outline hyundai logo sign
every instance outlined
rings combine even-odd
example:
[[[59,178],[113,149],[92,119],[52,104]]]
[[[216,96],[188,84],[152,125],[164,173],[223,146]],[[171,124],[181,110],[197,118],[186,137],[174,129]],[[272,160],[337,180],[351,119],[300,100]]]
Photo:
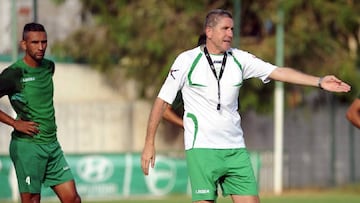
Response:
[[[79,177],[85,181],[92,183],[96,183],[105,181],[110,178],[113,174],[114,170],[114,167],[112,162],[106,158],[101,156],[87,156],[83,158],[77,163],[77,167],[76,169],[79,176]]]

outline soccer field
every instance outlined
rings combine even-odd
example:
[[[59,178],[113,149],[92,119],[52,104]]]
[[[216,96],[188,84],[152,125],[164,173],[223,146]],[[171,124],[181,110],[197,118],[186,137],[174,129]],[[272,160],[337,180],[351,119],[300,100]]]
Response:
[[[350,193],[346,194],[336,193],[299,193],[297,194],[289,194],[280,196],[276,196],[270,195],[261,196],[261,203],[360,203],[360,194]],[[150,203],[190,203],[192,199],[188,196],[171,196],[171,197],[155,199],[156,198],[135,199],[131,200],[127,199],[115,201],[85,201],[83,202],[96,203],[145,203],[143,202]],[[222,197],[218,199],[217,203],[232,203],[230,197],[224,198]]]
[[[261,203],[360,203],[360,192],[344,192],[346,193],[338,192],[298,192],[296,193],[292,193],[279,196],[271,195],[260,195]],[[143,202],[150,203],[190,203],[192,199],[188,196],[176,196],[171,196],[159,198],[150,197],[146,198],[124,199],[118,200],[94,201],[84,200],[83,203],[145,203]],[[219,197],[217,203],[232,203],[230,197],[222,198],[224,197]],[[54,203],[54,201],[41,201],[47,203]]]
[[[270,194],[260,194],[261,203],[360,203],[360,184],[356,184],[358,185],[348,186],[341,188],[326,190],[314,190],[298,191],[286,192],[282,195],[278,196]],[[86,203],[145,203],[191,203],[191,199],[190,196],[182,195],[171,195],[164,197],[136,197],[124,199],[112,200],[87,200],[85,199],[81,202]],[[232,203],[230,197],[223,198],[221,195],[218,199],[217,203]],[[54,203],[59,201],[57,200],[48,200],[44,199],[40,202],[45,203]],[[10,201],[1,201],[1,203],[15,203]]]
[[[279,196],[275,196],[271,195],[261,196],[261,203],[360,203],[360,194],[355,194],[325,193],[313,194],[315,193],[300,193],[298,194],[290,194]],[[118,200],[110,201],[112,200],[106,201],[82,201],[85,203],[145,203],[143,202],[150,203],[191,203],[191,198],[188,196],[171,196],[164,198],[154,198],[132,199],[126,199]],[[217,203],[232,203],[230,197],[224,198],[222,197],[218,199]],[[53,202],[49,202],[43,201],[46,203],[55,203]]]
[[[360,203],[360,194],[308,194],[303,194],[290,195],[276,196],[267,196],[261,197],[261,203]],[[154,198],[134,199],[130,199],[99,201],[89,201],[84,200],[83,203],[145,203],[143,202],[150,203],[191,203],[190,197],[186,196],[170,196],[172,197],[160,198]],[[225,198],[219,198],[217,203],[232,203],[230,197]],[[59,201],[41,201],[44,203],[54,203]],[[3,202],[6,203],[12,203],[14,202],[8,201]]]

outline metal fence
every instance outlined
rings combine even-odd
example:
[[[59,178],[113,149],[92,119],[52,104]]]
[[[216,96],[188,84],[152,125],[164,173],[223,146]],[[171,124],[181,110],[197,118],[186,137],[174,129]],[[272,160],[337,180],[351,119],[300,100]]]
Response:
[[[346,106],[338,106],[331,110],[327,104],[314,108],[306,107],[289,110],[285,112],[283,182],[284,188],[327,187],[359,181],[360,173],[360,157],[359,153],[360,137],[360,132],[349,124],[345,117]],[[150,106],[149,102],[112,102],[100,101],[102,102],[74,103],[64,103],[56,104],[56,111],[59,139],[66,153],[103,153],[140,152],[142,149]],[[250,151],[258,152],[260,160],[259,185],[261,191],[273,191],[273,115],[258,115],[252,112],[247,112],[242,115],[246,143]],[[160,128],[156,141],[158,151],[165,152],[173,151],[177,153],[183,153],[183,142],[182,131],[163,123]],[[6,155],[8,151],[9,135],[11,128],[0,124],[0,153]],[[12,112],[7,104],[0,101],[0,109]]]

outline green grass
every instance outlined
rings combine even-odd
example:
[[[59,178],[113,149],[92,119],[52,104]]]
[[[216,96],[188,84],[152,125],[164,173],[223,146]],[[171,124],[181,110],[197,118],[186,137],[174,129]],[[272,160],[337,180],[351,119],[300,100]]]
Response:
[[[354,184],[336,188],[323,190],[325,189],[298,190],[300,191],[285,191],[283,195],[278,196],[274,195],[261,195],[261,202],[264,203],[356,203],[360,202],[360,184]]]
[[[282,195],[264,194],[260,194],[261,203],[360,203],[360,184],[333,189],[322,190],[316,189],[309,190],[289,191],[285,191]],[[116,200],[112,200],[96,201],[83,200],[83,203],[190,203],[191,201],[190,196],[180,195],[173,195],[165,197],[137,197],[125,199]],[[217,203],[232,203],[230,196],[225,198],[220,196],[218,199]],[[45,200],[41,203],[54,203],[59,201],[47,201]],[[9,201],[0,201],[3,203],[14,203]]]
[[[266,197],[262,197],[261,200],[262,203],[356,203],[360,202],[360,195],[352,194],[311,194],[303,193],[305,194],[288,195],[276,196]]]
[[[261,203],[360,203],[360,194],[346,194],[334,193],[336,194],[330,193],[316,193],[306,192],[308,193],[288,194],[278,196],[270,195],[260,196]],[[188,196],[170,196],[172,197],[160,198],[155,198],[133,199],[126,199],[114,201],[82,201],[85,203],[145,203],[191,203],[191,198]],[[232,203],[230,196],[225,198],[220,197],[216,203]]]
[[[277,196],[271,195],[261,196],[261,203],[360,203],[360,194],[341,194],[321,193],[317,194],[307,193],[300,193],[296,194]],[[191,203],[191,198],[187,196],[172,196],[170,197],[162,198],[154,199],[156,198],[138,199],[126,199],[115,201],[89,201],[91,203],[145,203],[143,202],[150,203]],[[230,196],[225,198],[220,197],[216,203],[232,203]],[[84,203],[89,202],[84,200]]]
[[[280,196],[270,195],[266,195],[260,196],[261,203],[360,203],[360,194],[352,194],[354,193],[346,194],[326,192],[317,193],[309,192],[300,192],[295,194],[285,194]],[[114,201],[83,201],[84,203],[88,202],[89,203],[144,203],[190,203],[192,199],[188,196],[172,196],[168,197],[160,198],[155,198],[131,199],[125,199]],[[230,203],[232,202],[230,197],[219,197],[217,203]]]
[[[316,189],[306,190],[290,191],[286,191],[281,195],[277,196],[272,194],[261,194],[260,197],[261,203],[360,203],[360,183],[355,185],[350,185],[333,189]],[[153,203],[191,203],[191,196],[169,196],[171,197],[159,198],[154,198],[132,199],[126,199],[115,201],[91,201],[88,203]],[[232,203],[231,198],[229,197],[223,198],[221,195],[218,199],[217,203]]]

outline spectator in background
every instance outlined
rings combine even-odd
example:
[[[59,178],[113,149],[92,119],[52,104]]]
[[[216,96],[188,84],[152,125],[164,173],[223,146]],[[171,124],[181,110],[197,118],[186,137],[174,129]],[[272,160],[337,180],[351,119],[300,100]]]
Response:
[[[353,125],[359,129],[360,129],[360,94],[359,97],[353,100],[353,101],[349,107],[348,108],[346,113],[346,117]]]
[[[47,46],[47,34],[42,24],[35,23],[29,23],[24,26],[21,46],[25,53],[25,56],[8,67],[0,74],[0,97],[7,95],[13,108],[17,114],[16,120],[0,110],[0,122],[8,125],[14,128],[10,144],[10,156],[14,165],[17,177],[21,200],[24,203],[39,203],[41,198],[41,191],[42,185],[50,186],[63,203],[80,203],[81,199],[76,189],[73,176],[57,138],[57,127],[55,121],[55,112],[53,102],[53,82],[52,78],[55,70],[54,62],[44,58],[45,53]]]

